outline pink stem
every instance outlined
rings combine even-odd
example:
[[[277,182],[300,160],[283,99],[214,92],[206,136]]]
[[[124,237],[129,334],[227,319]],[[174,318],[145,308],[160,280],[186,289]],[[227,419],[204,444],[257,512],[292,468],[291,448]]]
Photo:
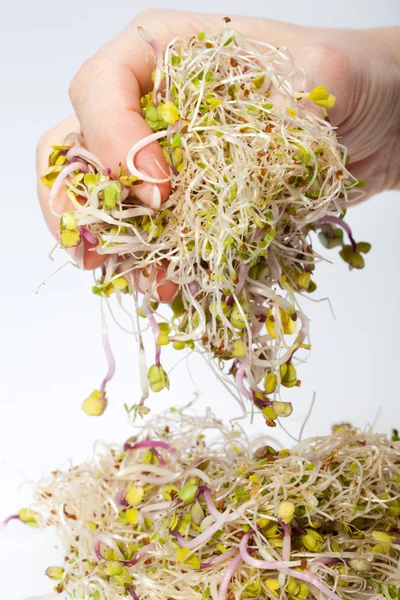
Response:
[[[282,553],[282,557],[284,561],[288,561],[290,560],[291,552],[291,529],[289,525],[282,522],[281,523],[284,531],[284,535]]]
[[[115,373],[116,366],[115,359],[110,344],[107,325],[106,322],[103,309],[102,310],[102,340],[104,349],[108,364],[108,370],[101,384],[100,392],[104,396],[106,384],[112,379]]]
[[[213,516],[214,518],[218,519],[222,516],[220,512],[216,508],[211,495],[211,490],[206,486],[200,486],[197,491],[195,496],[196,500],[200,494],[203,493],[203,494],[209,514]]]
[[[225,599],[230,582],[235,572],[236,572],[242,561],[242,557],[239,553],[230,563],[227,568],[225,572],[222,580],[220,586],[218,594],[220,600]]]
[[[161,467],[165,467],[166,465],[166,463],[164,459],[160,453],[155,449],[151,449],[151,453],[158,459],[159,464]]]
[[[248,366],[247,361],[241,361],[238,369],[236,375],[236,385],[240,393],[251,401],[253,401],[253,396],[244,384],[244,380],[245,372]]]
[[[171,531],[171,534],[175,536],[178,542],[182,547],[190,549],[194,549],[206,542],[225,524],[227,516],[224,513],[213,525],[209,527],[201,534],[191,540],[185,540],[181,534],[177,531]]]
[[[143,299],[142,309],[148,318],[152,329],[155,340],[156,345],[155,358],[155,362],[158,367],[162,363],[160,362],[161,354],[161,346],[157,346],[158,339],[159,333],[160,335],[160,330],[159,326],[149,305],[149,298],[146,294]]]
[[[94,551],[98,560],[100,561],[104,560],[104,558],[101,553],[100,551],[101,545],[101,538],[97,537],[96,537],[94,541]]]
[[[239,550],[243,561],[253,568],[265,570],[276,570],[284,574],[300,580],[309,583],[315,587],[331,600],[341,600],[341,598],[331,590],[321,581],[315,576],[310,573],[289,568],[281,561],[271,560],[269,561],[256,559],[251,557],[247,549],[248,541],[255,531],[251,530],[241,539]]]
[[[171,455],[175,456],[175,450],[171,445],[166,442],[158,440],[143,440],[145,441],[138,442],[132,445],[128,443],[124,444],[124,451],[130,450],[134,450],[142,448],[161,448],[167,450]]]
[[[0,529],[1,529],[7,526],[10,521],[15,520],[20,520],[20,517],[17,513],[6,518],[0,525]]]
[[[84,227],[81,227],[80,230],[82,235],[89,243],[93,244],[97,243],[97,239],[91,234],[89,230]]]
[[[351,228],[350,228],[348,224],[338,217],[334,216],[329,216],[327,215],[318,220],[317,223],[318,224],[332,223],[337,225],[346,231],[354,251],[356,250],[356,243],[353,237]]]
[[[139,599],[132,586],[129,586],[127,590],[128,592],[134,600],[139,600]]]
[[[136,553],[135,557],[131,560],[125,560],[119,561],[124,565],[129,567],[135,565],[148,553],[146,552],[155,548],[155,544],[153,543],[145,546],[139,551]]]
[[[201,563],[201,568],[204,569],[218,565],[224,562],[230,558],[236,553],[236,549],[232,547],[232,549],[228,551],[223,553],[207,562]]]
[[[115,502],[120,506],[128,506],[128,502],[125,500],[126,490],[120,490],[116,495],[114,498]]]

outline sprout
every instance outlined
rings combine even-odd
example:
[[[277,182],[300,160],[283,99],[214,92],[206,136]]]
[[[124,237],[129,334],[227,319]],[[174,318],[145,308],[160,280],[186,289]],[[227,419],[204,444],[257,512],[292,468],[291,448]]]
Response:
[[[154,133],[132,146],[116,177],[86,148],[54,146],[42,181],[50,188],[51,211],[58,192],[64,188],[74,208],[61,216],[60,243],[64,248],[79,245],[84,237],[96,245],[96,252],[107,257],[92,292],[106,298],[112,293],[133,295],[138,315],[148,319],[154,334],[156,363],[148,369],[141,349],[140,367],[143,397],[135,414],[143,414],[149,386],[155,393],[170,386],[168,378],[160,363],[160,352],[165,345],[178,350],[195,349],[212,359],[217,373],[223,379],[233,377],[236,384],[235,397],[241,401],[243,396],[262,410],[270,403],[266,396],[274,393],[273,401],[283,402],[282,389],[299,387],[297,368],[310,348],[308,320],[300,306],[300,297],[316,291],[315,266],[322,258],[313,250],[313,232],[317,233],[326,248],[337,248],[350,269],[362,269],[370,244],[356,241],[343,218],[348,202],[363,195],[347,168],[347,152],[324,116],[336,99],[321,85],[306,93],[308,79],[285,48],[278,48],[251,39],[225,27],[222,31],[177,37],[168,44],[163,55],[155,39],[141,27],[139,33],[155,52],[154,90],[141,99],[142,115]],[[169,171],[159,180],[139,171],[134,161],[142,149],[156,141],[160,142]],[[156,318],[150,301],[159,301],[157,276],[164,271],[163,283],[172,282],[178,288],[169,313]],[[160,192],[156,185],[151,209],[135,196],[135,183],[171,183],[171,197],[160,207]],[[142,303],[132,284],[144,280],[145,295]],[[302,98],[314,103],[313,111]]]
[[[203,418],[192,416],[188,411],[172,410],[155,416],[139,429],[134,450],[126,451],[116,446],[99,445],[92,460],[74,467],[56,471],[39,482],[37,489],[37,508],[47,517],[43,522],[57,530],[65,557],[64,564],[49,567],[46,573],[51,579],[62,584],[70,597],[98,600],[103,598],[151,600],[156,589],[157,598],[186,598],[190,600],[204,600],[210,596],[226,600],[233,594],[293,600],[315,598],[335,600],[352,600],[361,596],[369,599],[396,598],[400,589],[398,519],[387,510],[400,498],[400,444],[385,436],[344,427],[328,436],[305,440],[292,449],[277,453],[265,440],[256,454],[253,443],[238,426],[225,426],[208,411]],[[157,447],[165,454],[165,467],[146,462],[146,453]],[[128,502],[129,507],[113,502],[121,492]],[[20,513],[28,520],[30,514],[38,522],[38,513],[26,509]],[[238,453],[228,450],[234,446],[241,449]],[[201,484],[200,475],[208,482]]]

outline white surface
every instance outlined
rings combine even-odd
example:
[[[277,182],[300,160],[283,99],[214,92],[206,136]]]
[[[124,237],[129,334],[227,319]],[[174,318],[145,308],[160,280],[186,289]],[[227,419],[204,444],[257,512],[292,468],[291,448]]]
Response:
[[[127,1],[107,2],[70,0],[62,5],[46,0],[5,4],[0,21],[0,39],[2,63],[1,124],[1,201],[4,207],[1,234],[3,262],[1,295],[0,462],[0,517],[8,515],[29,501],[30,486],[17,487],[27,479],[32,480],[61,464],[68,455],[77,461],[89,455],[95,438],[121,442],[131,432],[121,404],[136,402],[139,392],[136,346],[133,340],[113,328],[111,337],[118,361],[117,375],[109,388],[110,406],[104,418],[91,420],[82,414],[79,403],[101,380],[105,363],[100,342],[98,299],[90,294],[91,276],[71,269],[54,278],[37,297],[31,292],[53,269],[46,257],[53,242],[42,221],[35,194],[34,152],[38,137],[71,111],[66,89],[71,78],[82,62],[109,38],[118,32],[141,7]],[[332,423],[346,419],[361,427],[374,421],[379,407],[383,410],[376,427],[384,432],[400,424],[397,393],[398,379],[399,296],[397,229],[400,221],[400,193],[386,193],[351,212],[349,220],[358,238],[373,243],[365,271],[350,273],[334,251],[330,255],[336,266],[322,265],[318,271],[319,297],[330,296],[336,312],[335,322],[326,303],[305,305],[312,319],[313,354],[307,366],[301,369],[302,388],[291,392],[296,410],[287,427],[297,434],[314,392],[318,392],[316,405],[305,434],[327,433]],[[400,18],[397,0],[366,4],[364,0],[325,2],[309,0],[306,4],[287,0],[272,3],[253,0],[243,3],[202,1],[201,9],[260,15],[311,25],[360,27],[399,24]],[[16,600],[49,592],[52,588],[43,574],[47,566],[58,559],[50,533],[32,531],[13,521],[7,529],[0,532],[0,553],[2,569],[0,600]],[[199,358],[193,356],[188,363],[194,380],[202,394],[198,408],[210,403],[220,417],[236,416],[238,409]],[[190,400],[195,389],[184,362],[175,369],[170,394],[163,393],[151,399],[153,409]],[[159,2],[165,7],[186,8],[187,2]],[[251,431],[258,432],[263,424],[258,420]]]

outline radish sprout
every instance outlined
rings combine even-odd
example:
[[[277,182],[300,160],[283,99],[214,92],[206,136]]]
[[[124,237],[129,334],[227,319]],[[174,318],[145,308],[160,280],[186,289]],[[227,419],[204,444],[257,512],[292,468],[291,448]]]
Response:
[[[400,598],[400,541],[399,528],[400,506],[400,443],[370,431],[363,432],[344,425],[336,428],[331,435],[304,440],[292,449],[275,450],[268,443],[268,438],[252,440],[238,426],[226,427],[208,411],[203,417],[194,416],[186,409],[172,409],[166,413],[151,417],[123,447],[98,444],[92,460],[78,466],[56,471],[39,481],[35,509],[40,511],[47,526],[54,528],[60,538],[65,559],[62,565],[49,567],[47,575],[56,582],[57,592],[65,591],[73,598],[121,600],[130,596],[143,600],[176,598],[188,600],[258,598],[289,600],[371,600]]]

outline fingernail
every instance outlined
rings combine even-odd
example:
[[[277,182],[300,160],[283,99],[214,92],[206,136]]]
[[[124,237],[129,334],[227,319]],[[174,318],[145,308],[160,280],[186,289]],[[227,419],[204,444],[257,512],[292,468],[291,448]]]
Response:
[[[157,185],[150,184],[150,183],[145,182],[135,187],[135,194],[138,199],[151,208],[155,210],[159,209],[161,205],[161,194],[159,189]]]

